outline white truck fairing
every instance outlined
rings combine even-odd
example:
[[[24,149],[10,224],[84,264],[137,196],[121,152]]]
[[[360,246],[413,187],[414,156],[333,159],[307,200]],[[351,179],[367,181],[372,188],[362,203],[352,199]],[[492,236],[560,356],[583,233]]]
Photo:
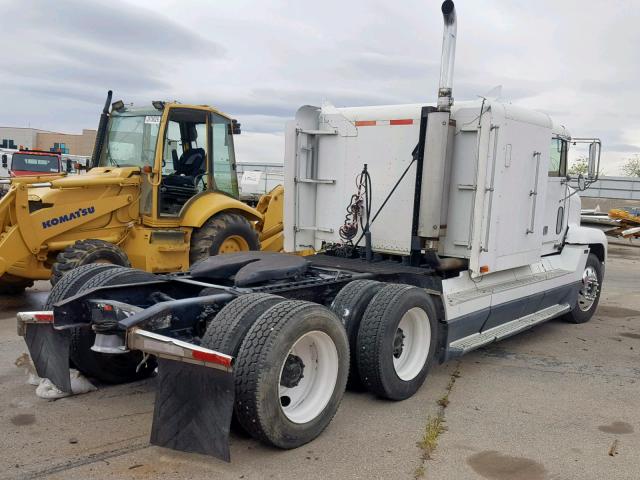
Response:
[[[451,108],[451,123],[431,136],[427,125],[418,232],[422,238],[436,238],[439,255],[467,259],[473,276],[521,267],[539,261],[540,256],[560,251],[568,225],[569,203],[579,201],[576,195],[570,197],[566,178],[549,174],[550,154],[555,137],[567,139],[569,134],[564,127],[555,125],[549,115],[496,101],[481,100],[472,102],[459,102]],[[355,189],[355,179],[366,163],[372,179],[372,202],[374,213],[406,170],[406,174],[371,228],[373,252],[408,256],[411,250],[417,162],[412,162],[412,152],[419,139],[422,104],[352,108],[318,107],[303,106],[287,127],[285,159],[285,190],[296,198],[285,207],[285,249],[289,251],[311,248],[321,249],[324,243],[339,242],[338,230],[344,220],[345,209]],[[445,124],[448,114],[433,111],[428,118]],[[445,169],[431,159],[446,156]]]

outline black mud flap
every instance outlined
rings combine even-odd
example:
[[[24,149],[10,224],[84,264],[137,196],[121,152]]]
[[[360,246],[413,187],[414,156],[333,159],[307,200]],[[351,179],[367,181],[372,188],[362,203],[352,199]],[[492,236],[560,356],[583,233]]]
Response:
[[[211,455],[230,462],[229,433],[234,401],[234,382],[232,373],[209,367],[159,358],[156,396],[150,443],[155,445],[182,451]]]
[[[37,374],[42,378],[47,378],[57,387],[62,391],[68,393],[72,393],[70,378],[69,362],[70,334],[70,330],[55,330],[50,323],[44,324],[26,324],[24,337],[32,360],[35,366]]]

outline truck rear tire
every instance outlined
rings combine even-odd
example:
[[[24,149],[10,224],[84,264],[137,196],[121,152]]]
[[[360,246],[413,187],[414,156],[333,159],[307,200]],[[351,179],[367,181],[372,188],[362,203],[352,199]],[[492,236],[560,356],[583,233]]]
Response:
[[[254,324],[246,335],[237,357],[235,366],[236,416],[243,428],[255,438],[267,444],[285,449],[296,448],[309,442],[318,436],[331,421],[336,412],[345,390],[349,367],[349,348],[346,333],[339,319],[327,308],[318,304],[303,301],[287,300],[270,307]]]
[[[70,361],[81,373],[105,383],[116,384],[139,380],[150,376],[156,368],[155,358],[151,357],[136,371],[143,358],[142,352],[136,351],[116,355],[102,354],[91,350],[95,340],[95,333],[89,328],[76,328],[71,331]],[[44,308],[49,309],[57,302],[93,288],[104,286],[139,282],[156,278],[153,274],[139,270],[112,265],[94,264],[79,267],[73,270],[54,286]]]
[[[349,341],[351,356],[349,375],[347,385],[348,389],[362,390],[364,388],[359,376],[357,364],[357,337],[360,324],[363,315],[372,298],[384,284],[371,280],[356,280],[345,285],[334,299],[331,305],[331,309],[341,320],[346,330]]]
[[[26,288],[30,288],[34,284],[33,280],[27,279],[9,274],[5,273],[0,278],[0,295],[9,294],[13,295],[22,293]]]
[[[236,357],[247,332],[260,316],[272,306],[285,300],[283,297],[262,293],[250,293],[238,297],[227,304],[220,311],[210,322],[201,340],[201,346]]]
[[[93,239],[76,241],[75,244],[66,248],[56,256],[56,260],[51,269],[52,274],[50,281],[53,286],[67,273],[73,269],[83,265],[94,263],[103,263],[117,265],[125,267],[130,267],[130,263],[125,253],[116,245],[101,240]]]
[[[87,281],[102,271],[119,267],[111,264],[89,264],[78,267],[73,270],[73,274],[63,276],[52,288],[43,307],[44,310],[51,310],[55,304],[78,293]]]
[[[602,281],[603,281],[603,269],[602,264],[595,254],[589,253],[582,277],[582,285],[579,291],[577,303],[573,310],[566,314],[563,318],[572,323],[579,324],[588,322],[592,317],[597,309],[600,297]]]
[[[359,374],[362,382],[370,391],[381,397],[393,400],[403,400],[412,396],[424,382],[436,351],[437,333],[437,312],[433,299],[423,290],[413,286],[397,284],[386,284],[372,299],[363,316],[357,338],[357,353]]]
[[[257,232],[246,218],[238,214],[232,213],[219,213],[208,219],[200,228],[193,231],[191,239],[190,256],[190,264],[207,257],[225,253],[230,253],[253,250],[260,250],[259,236]]]

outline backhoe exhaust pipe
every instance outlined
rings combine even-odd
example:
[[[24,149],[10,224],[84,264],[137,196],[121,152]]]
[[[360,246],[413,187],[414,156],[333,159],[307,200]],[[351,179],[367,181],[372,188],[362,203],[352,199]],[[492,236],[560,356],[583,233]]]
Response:
[[[447,0],[442,3],[441,9],[443,16],[444,25],[441,64],[437,106],[439,111],[450,111],[450,108],[453,103],[452,90],[456,43],[457,26],[455,6],[453,0]]]
[[[108,126],[109,110],[112,98],[112,92],[110,89],[107,94],[107,98],[100,119],[91,160],[91,168],[98,166],[100,156],[104,143]]]

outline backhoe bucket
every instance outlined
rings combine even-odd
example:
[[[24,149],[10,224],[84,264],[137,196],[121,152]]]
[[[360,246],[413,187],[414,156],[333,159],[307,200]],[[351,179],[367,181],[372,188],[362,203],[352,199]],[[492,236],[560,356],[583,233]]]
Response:
[[[53,312],[20,312],[18,316],[18,334],[24,336],[29,352],[37,373],[39,377],[48,379],[63,392],[72,393],[69,366],[70,332],[66,330],[55,330],[52,323],[53,319]]]

